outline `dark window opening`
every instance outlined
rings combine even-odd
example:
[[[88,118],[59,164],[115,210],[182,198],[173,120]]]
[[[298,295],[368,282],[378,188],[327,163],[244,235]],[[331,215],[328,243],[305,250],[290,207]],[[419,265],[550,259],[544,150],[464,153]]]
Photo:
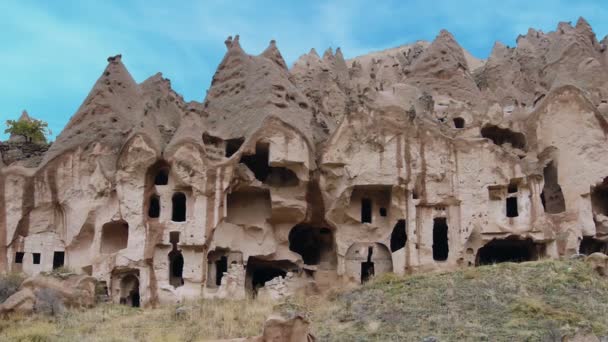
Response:
[[[443,261],[447,260],[449,252],[448,235],[448,227],[446,218],[435,218],[433,226],[433,243],[432,247],[433,251],[433,259],[436,261]]]
[[[607,254],[608,252],[608,243],[604,241],[596,239],[591,236],[584,236],[580,244],[579,251],[580,254],[589,255],[597,252]]]
[[[23,263],[24,253],[25,252],[16,252],[15,257],[15,263],[17,263],[19,264]]]
[[[165,168],[160,168],[162,169],[159,169],[155,176],[154,183],[156,185],[167,185],[168,183],[169,174],[169,170]]]
[[[170,239],[170,242],[173,246],[174,244],[174,249],[176,248],[175,244],[179,243],[180,239],[180,232],[176,231],[171,231],[169,235]]]
[[[387,215],[387,209],[383,207],[382,206],[379,210],[379,213],[381,217],[386,217]]]
[[[53,257],[53,269],[56,269],[64,266],[65,253],[62,251],[55,251]]]
[[[161,211],[160,204],[160,199],[158,195],[153,194],[150,198],[148,212],[148,217],[151,218],[158,218],[160,215],[160,209]]]
[[[506,200],[506,216],[509,217],[518,217],[518,206],[517,197],[508,197]]]
[[[371,223],[372,221],[372,203],[371,199],[367,198],[363,198],[361,201],[361,222],[364,223]]]
[[[268,261],[259,259],[251,256],[248,260],[246,270],[246,287],[253,297],[257,296],[258,289],[264,286],[266,282],[280,276],[285,278],[287,271],[297,270],[297,266],[290,262],[286,261]]]
[[[240,162],[246,165],[254,174],[256,179],[260,181],[264,182],[268,176],[270,169],[268,164],[269,162],[269,144],[265,143],[256,143],[255,155],[242,155]]]
[[[33,253],[33,264],[40,264],[41,260],[41,254],[39,253]]]
[[[485,265],[506,262],[519,262],[536,260],[544,254],[544,244],[540,244],[534,243],[532,239],[521,240],[516,238],[509,238],[505,239],[496,239],[489,242],[484,246],[478,250],[476,261],[476,265]]]
[[[184,259],[181,251],[177,250],[174,244],[173,250],[168,254],[169,262],[169,283],[175,288],[179,287],[184,285],[183,274]]]
[[[216,268],[216,285],[219,286],[221,285],[221,281],[223,277],[224,273],[228,271],[228,260],[227,256],[222,256],[215,262]]]
[[[330,229],[324,228],[319,228],[302,224],[294,227],[289,234],[289,249],[292,251],[301,255],[304,263],[308,265],[318,265],[323,262],[327,262],[331,264],[335,262],[334,243],[333,233]]]
[[[391,252],[397,251],[405,247],[407,239],[406,224],[405,220],[401,219],[395,224],[391,236],[390,244]]]
[[[543,189],[541,193],[541,202],[543,205],[545,212],[553,214],[560,213],[565,211],[565,201],[561,187],[558,183],[558,171],[555,163],[552,160],[543,170],[544,181],[545,181]]]
[[[457,117],[453,119],[454,127],[458,129],[460,129],[464,128],[465,124],[465,120],[464,119],[460,117]]]
[[[178,192],[173,195],[172,200],[172,221],[177,222],[182,222],[186,221],[186,197],[184,193]]]
[[[369,246],[368,249],[367,261],[361,263],[361,283],[367,282],[369,280],[373,277],[375,273],[374,266],[374,262],[372,262],[373,247]]]
[[[245,140],[242,138],[235,138],[237,139],[232,139],[226,140],[225,155],[228,158],[235,154],[240,148]]]
[[[291,170],[287,168],[283,167],[270,167],[268,175],[265,181],[265,183],[271,186],[278,187],[287,187],[296,186],[299,184],[299,180],[296,174]]]
[[[518,191],[518,185],[515,183],[510,183],[508,186],[508,193],[517,193]]]
[[[592,209],[594,216],[600,214],[608,217],[608,176],[601,183],[595,186],[591,187],[591,199]]]
[[[113,253],[123,249],[127,247],[128,243],[129,228],[128,224],[124,221],[113,221],[107,223],[102,226],[101,252],[105,254]]]
[[[497,145],[510,144],[515,148],[525,150],[526,146],[526,139],[524,134],[510,130],[510,129],[503,128],[493,125],[486,125],[481,129],[481,133],[482,137],[490,139],[493,143]]]

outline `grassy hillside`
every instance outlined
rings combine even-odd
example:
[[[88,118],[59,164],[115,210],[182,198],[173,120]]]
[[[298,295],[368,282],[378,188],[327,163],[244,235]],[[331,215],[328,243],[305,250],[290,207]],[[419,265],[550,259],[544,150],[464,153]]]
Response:
[[[608,335],[608,280],[600,277],[586,264],[580,261],[543,261],[519,264],[510,263],[467,269],[451,273],[399,277],[392,275],[382,277],[358,289],[341,291],[324,297],[293,298],[284,303],[276,304],[258,301],[197,301],[183,306],[181,315],[176,315],[176,307],[166,307],[150,310],[135,309],[117,305],[103,305],[88,311],[70,311],[54,318],[35,315],[0,321],[0,341],[197,341],[209,339],[259,335],[264,319],[273,311],[304,313],[311,321],[313,332],[320,341],[421,341],[424,337],[435,336],[440,341],[560,341],[562,336],[584,331],[593,333],[598,336]]]

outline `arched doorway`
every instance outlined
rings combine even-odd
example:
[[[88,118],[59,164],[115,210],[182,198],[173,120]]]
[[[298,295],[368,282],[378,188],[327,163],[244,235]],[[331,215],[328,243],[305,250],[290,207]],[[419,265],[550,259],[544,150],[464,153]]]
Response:
[[[374,276],[393,271],[391,252],[389,250],[385,245],[378,243],[354,243],[347,251],[345,258],[345,269],[346,275],[363,283]]]

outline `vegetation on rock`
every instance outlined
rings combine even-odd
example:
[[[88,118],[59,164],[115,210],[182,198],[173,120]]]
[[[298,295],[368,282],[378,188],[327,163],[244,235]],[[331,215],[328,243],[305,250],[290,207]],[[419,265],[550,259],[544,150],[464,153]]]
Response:
[[[27,142],[38,143],[47,143],[46,135],[52,134],[48,128],[48,123],[44,121],[35,119],[29,119],[27,120],[7,120],[5,133],[13,135],[21,136],[25,138]]]

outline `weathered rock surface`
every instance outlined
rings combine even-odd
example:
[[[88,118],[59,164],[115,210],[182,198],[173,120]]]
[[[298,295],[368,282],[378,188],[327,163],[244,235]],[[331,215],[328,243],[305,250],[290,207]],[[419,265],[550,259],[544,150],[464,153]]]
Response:
[[[300,316],[296,316],[291,318],[287,318],[280,316],[271,316],[265,321],[262,335],[254,337],[223,340],[218,340],[217,342],[223,341],[226,342],[311,342],[316,341],[315,337],[309,333],[309,322],[304,318]]]
[[[71,274],[62,279],[56,277],[39,274],[24,281],[17,292],[4,301],[0,306],[0,314],[5,314],[17,312],[26,314],[32,312],[34,308],[41,305],[40,301],[49,300],[56,301],[65,307],[92,307],[95,303],[95,289],[96,279],[90,276]],[[45,298],[45,296],[50,296],[53,298]]]
[[[450,269],[504,261],[522,261],[607,251],[608,231],[608,54],[605,40],[599,42],[583,18],[574,26],[562,22],[554,33],[531,30],[511,48],[497,43],[487,61],[477,60],[461,48],[450,33],[442,31],[433,42],[419,42],[346,60],[340,49],[306,53],[289,70],[274,40],[260,55],[251,55],[242,50],[238,36],[226,39],[227,50],[203,102],[187,102],[171,88],[170,82],[158,73],[138,85],[117,56],[113,57],[86,99],[52,146],[34,164],[17,160],[8,144],[0,144],[0,268],[34,275],[63,265],[96,278],[107,286],[111,300],[135,306],[178,302],[188,298],[240,298],[259,294],[277,299],[296,291],[315,292],[347,283],[356,284],[385,272],[406,273]]]

